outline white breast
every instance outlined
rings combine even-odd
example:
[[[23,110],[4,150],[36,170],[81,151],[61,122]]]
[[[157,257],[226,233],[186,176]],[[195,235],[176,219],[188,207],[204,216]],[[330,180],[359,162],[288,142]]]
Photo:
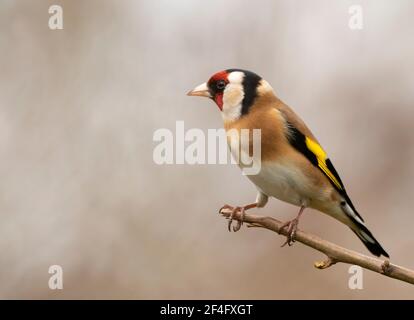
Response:
[[[263,162],[260,173],[256,175],[247,176],[262,192],[269,196],[272,196],[278,199],[298,206],[305,205],[309,202],[308,196],[312,193],[313,189],[308,178],[300,171],[300,169],[288,163],[283,164],[277,163],[269,163]]]

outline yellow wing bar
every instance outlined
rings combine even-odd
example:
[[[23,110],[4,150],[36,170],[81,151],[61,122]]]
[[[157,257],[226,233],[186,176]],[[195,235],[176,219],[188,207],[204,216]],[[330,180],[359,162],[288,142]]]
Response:
[[[307,148],[315,155],[318,161],[318,166],[325,174],[335,185],[338,189],[343,190],[343,188],[341,184],[336,177],[334,173],[331,172],[326,163],[326,161],[328,158],[327,154],[319,144],[308,137],[307,136],[305,141]]]

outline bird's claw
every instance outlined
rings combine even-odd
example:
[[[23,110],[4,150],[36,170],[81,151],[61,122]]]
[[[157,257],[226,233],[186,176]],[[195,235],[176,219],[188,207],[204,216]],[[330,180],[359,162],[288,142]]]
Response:
[[[296,232],[298,228],[298,225],[299,221],[296,217],[295,219],[286,222],[281,226],[280,230],[282,230],[286,228],[287,226],[287,232],[286,241],[280,246],[283,247],[287,244],[289,246],[293,245],[293,244],[295,241]]]
[[[245,208],[243,207],[233,207],[229,205],[225,204],[219,211],[219,213],[222,213],[223,210],[227,209],[231,210],[230,217],[229,215],[228,228],[229,232],[231,232],[232,225],[234,218],[234,216],[239,210],[241,217],[237,222],[236,226],[233,226],[233,232],[236,232],[240,230],[243,224],[243,222],[245,214]]]
[[[220,208],[219,211],[220,214],[223,214],[223,210],[227,210],[226,209],[233,211],[231,210],[234,210],[234,207],[231,206],[227,204],[226,204]]]

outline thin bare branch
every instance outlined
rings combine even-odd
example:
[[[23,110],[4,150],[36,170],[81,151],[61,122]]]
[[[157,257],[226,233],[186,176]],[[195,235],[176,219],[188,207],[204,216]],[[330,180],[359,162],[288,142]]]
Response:
[[[390,261],[368,256],[340,246],[325,240],[319,237],[297,229],[295,240],[323,253],[327,256],[327,261],[315,262],[314,266],[319,269],[325,269],[337,263],[345,263],[359,266],[383,275],[409,283],[414,284],[414,270],[413,270],[390,263]],[[281,229],[283,223],[273,218],[268,217],[245,214],[244,221],[248,226],[264,228],[286,236],[287,233],[286,229]],[[227,218],[229,218],[231,210],[222,210],[221,214]],[[240,220],[240,215],[238,211],[233,217],[234,220]]]

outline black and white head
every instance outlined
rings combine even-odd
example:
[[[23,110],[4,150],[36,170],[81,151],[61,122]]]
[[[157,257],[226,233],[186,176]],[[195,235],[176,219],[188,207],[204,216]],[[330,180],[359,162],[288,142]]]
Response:
[[[209,98],[214,100],[220,110],[225,121],[234,121],[247,114],[260,94],[269,90],[272,90],[269,84],[258,75],[252,72],[240,69],[229,69],[218,72],[211,77],[207,82],[200,85],[195,88],[188,93],[189,96],[200,96]]]

